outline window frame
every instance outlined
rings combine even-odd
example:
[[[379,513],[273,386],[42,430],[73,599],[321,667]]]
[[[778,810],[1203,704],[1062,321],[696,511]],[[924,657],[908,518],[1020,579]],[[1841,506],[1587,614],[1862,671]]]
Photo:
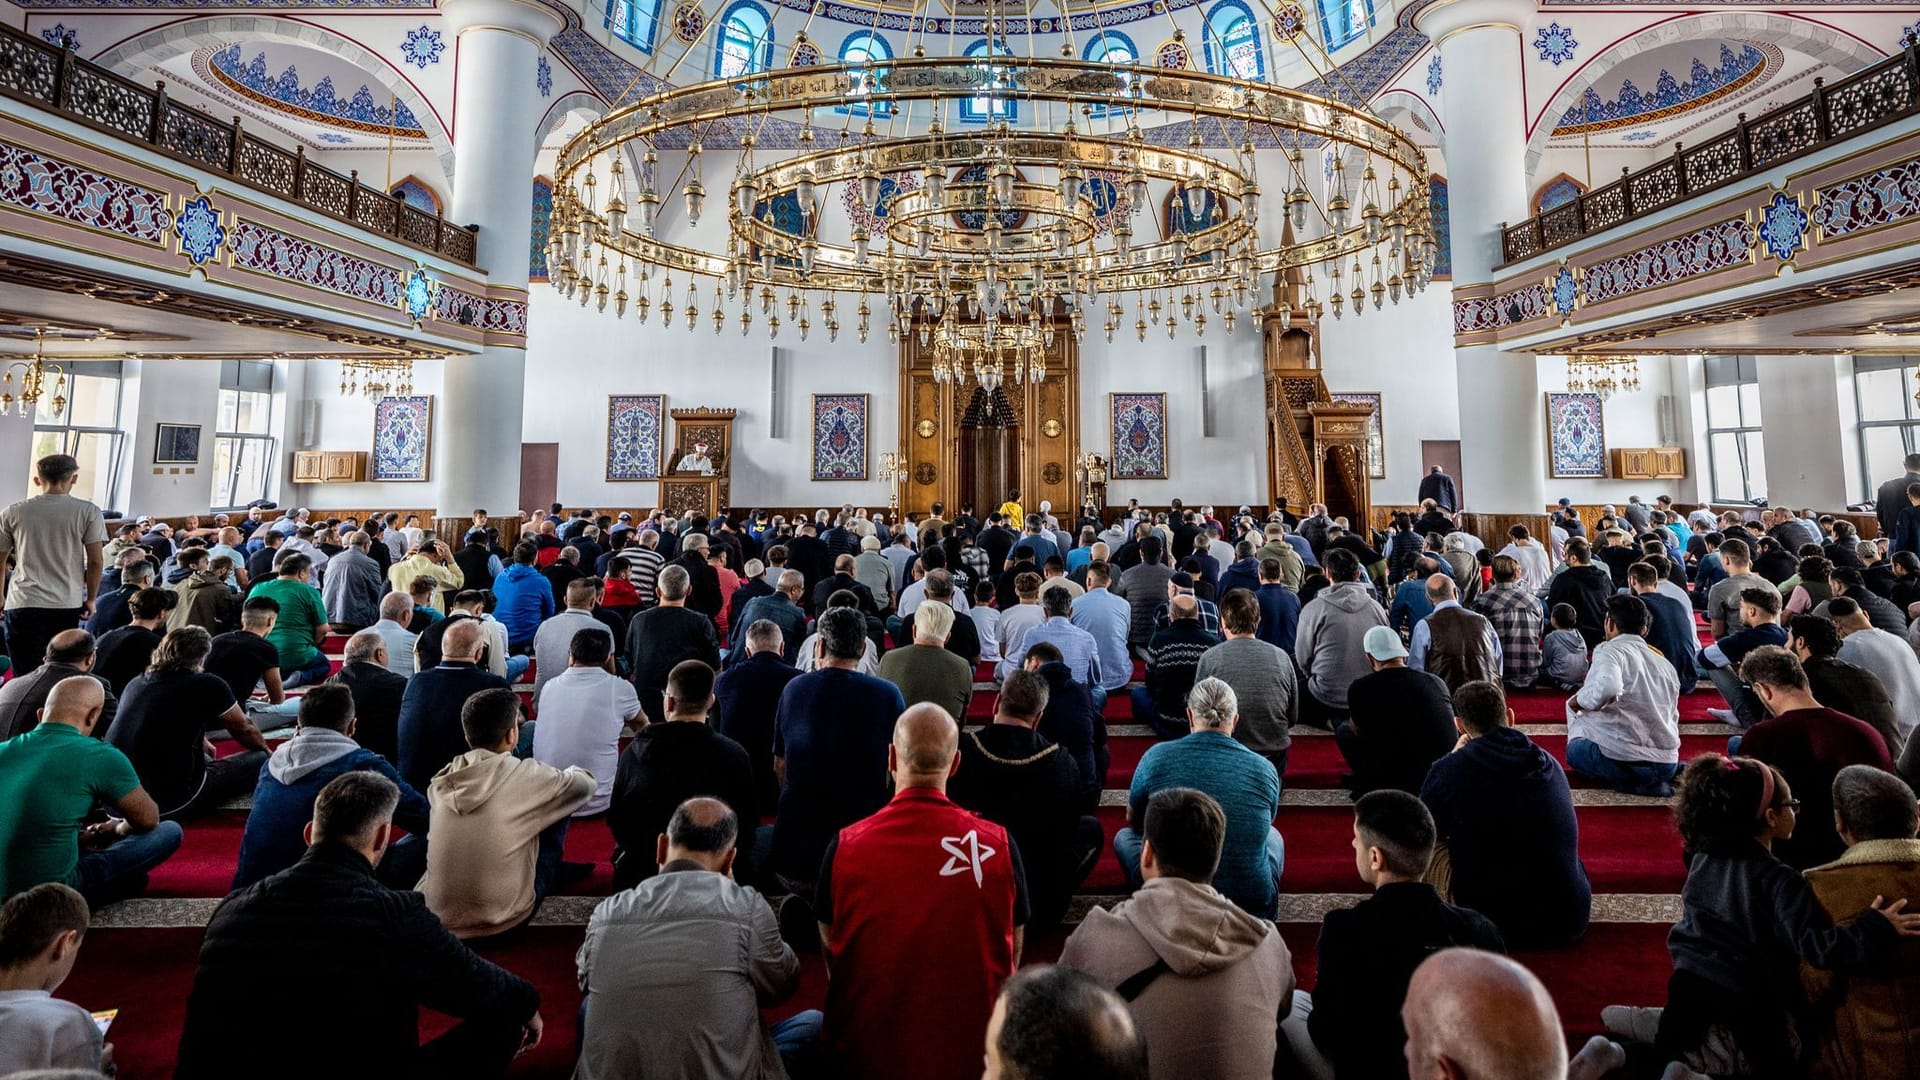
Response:
[[[1892,428],[1900,430],[1904,454],[1920,453],[1920,405],[1915,402],[1914,395],[1920,388],[1916,380],[1914,366],[1920,358],[1904,356],[1855,356],[1852,377],[1856,423],[1855,450],[1858,457],[1863,502],[1871,502],[1877,498],[1878,481],[1869,457],[1868,436],[1871,430]],[[1862,398],[1861,374],[1888,370],[1900,371],[1903,418],[1886,420],[1867,420]]]
[[[616,36],[649,55],[653,54],[658,29],[661,0],[609,0],[606,17],[603,24],[611,28]],[[644,20],[645,30],[640,25]]]
[[[1766,480],[1764,474],[1756,476],[1747,446],[1749,438],[1760,438],[1764,445],[1764,417],[1747,417],[1740,387],[1758,384],[1756,362],[1753,356],[1707,356],[1705,360],[1703,376],[1704,410],[1707,422],[1708,486],[1712,502],[1751,503],[1753,499],[1765,497]],[[1715,436],[1730,435],[1734,440],[1743,493],[1730,495],[1719,488],[1720,465]],[[1733,386],[1736,414],[1733,424],[1717,423],[1713,411],[1711,389]],[[1730,360],[1733,370],[1731,376],[1715,373],[1724,370]]]
[[[1378,13],[1372,0],[1317,0],[1315,7],[1320,27],[1322,43],[1327,52],[1331,53],[1357,40],[1363,39],[1376,24]],[[1366,15],[1364,23],[1355,26],[1350,17],[1345,19],[1348,32],[1336,40],[1329,27],[1329,9],[1343,9],[1349,17],[1354,3],[1363,5]]]
[[[252,500],[272,498],[279,439],[273,432],[272,415],[274,408],[276,373],[272,362],[265,360],[224,360],[216,402],[213,449],[208,470],[211,474],[210,509],[220,512],[239,510]],[[267,417],[257,431],[228,430],[220,421],[226,414],[226,399],[229,394],[264,394]],[[242,501],[236,489],[242,462],[246,461],[246,449],[249,444],[260,444],[264,465],[259,493]],[[223,444],[231,444],[233,468],[224,474],[217,468]],[[224,485],[229,497],[222,506],[221,489]]]
[[[859,85],[848,93],[858,96],[858,101],[850,98],[843,104],[835,106],[834,111],[842,114],[884,118],[892,115],[892,102],[886,99],[872,97],[874,76],[883,76],[887,69],[887,63],[896,57],[887,39],[871,29],[858,29],[846,36],[835,55],[842,64],[863,64],[865,73]],[[867,45],[864,60],[850,60],[848,53],[858,45]]]
[[[1261,39],[1261,25],[1251,9],[1241,0],[1219,0],[1206,14],[1202,44],[1207,69],[1210,73],[1255,81],[1265,81],[1267,77],[1263,45]],[[1231,51],[1243,40],[1250,46],[1254,71],[1250,74],[1242,73],[1232,61]],[[1242,19],[1246,28],[1244,39],[1238,34]]]
[[[106,506],[118,501],[123,467],[126,460],[126,433],[122,422],[125,409],[125,372],[122,362],[117,360],[57,361],[67,376],[64,416],[58,423],[41,420],[41,405],[36,405],[33,411],[32,441],[37,444],[42,433],[58,435],[58,452],[78,457],[78,444],[82,436],[104,437],[111,448],[105,477],[106,497],[100,497],[97,485],[89,495]],[[109,398],[113,404],[113,418],[105,425],[72,423],[72,414],[78,377],[110,379],[114,384]],[[28,455],[26,481],[30,488],[33,464],[42,454],[35,452]],[[82,461],[83,472],[88,471],[88,462]],[[93,464],[97,479],[98,463]]]
[[[775,36],[772,27],[772,14],[756,0],[735,0],[726,8],[716,32],[712,68],[716,79],[743,79],[764,73],[770,69]],[[756,16],[761,22],[763,36],[757,37],[750,33],[743,35],[743,42],[752,55],[747,56],[743,70],[731,72],[726,69],[725,61],[731,55],[726,48],[734,39],[732,28],[738,19],[746,29],[744,16]]]
[[[1004,80],[993,72],[992,58],[1015,56],[1010,46],[1004,39],[991,39],[983,37],[969,45],[963,55],[968,58],[977,60],[976,65],[992,75],[991,85],[980,95],[959,99],[959,120],[968,124],[984,124],[1001,119],[1013,122],[1018,120],[1018,105],[1011,79]],[[976,103],[987,102],[984,110]]]

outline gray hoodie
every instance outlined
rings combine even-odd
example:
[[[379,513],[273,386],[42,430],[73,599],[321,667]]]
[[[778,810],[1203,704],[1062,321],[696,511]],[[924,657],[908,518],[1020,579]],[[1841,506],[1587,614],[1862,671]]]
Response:
[[[270,776],[279,783],[290,786],[298,783],[310,774],[362,748],[348,735],[325,728],[301,728],[296,736],[271,752],[266,768]]]
[[[1388,625],[1386,614],[1375,600],[1367,582],[1340,582],[1321,591],[1301,611],[1296,634],[1295,658],[1301,669],[1307,673],[1309,691],[1318,701],[1332,708],[1346,709],[1351,683],[1372,672],[1362,645],[1365,634],[1371,627]]]
[[[1109,989],[1162,962],[1167,968],[1130,1003],[1149,1049],[1149,1075],[1154,1080],[1206,1077],[1210,1080],[1271,1080],[1278,1021],[1290,1011],[1294,980],[1289,952],[1275,925],[1240,909],[1210,886],[1170,877],[1156,877],[1112,910],[1093,909],[1066,943],[1059,963],[1085,972]]]

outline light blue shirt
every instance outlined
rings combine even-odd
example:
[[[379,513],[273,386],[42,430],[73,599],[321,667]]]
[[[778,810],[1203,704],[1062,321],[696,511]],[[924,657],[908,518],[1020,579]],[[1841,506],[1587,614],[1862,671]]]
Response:
[[[1091,686],[1098,685],[1102,669],[1095,640],[1091,633],[1072,624],[1068,617],[1052,616],[1023,634],[1021,645],[1014,655],[1006,656],[1000,664],[997,672],[1001,678],[1022,666],[1029,650],[1037,642],[1047,642],[1058,648],[1075,681]]]
[[[1414,625],[1409,646],[1408,666],[1415,670],[1425,670],[1425,659],[1431,644],[1431,630],[1427,617]],[[1491,646],[1496,666],[1504,664],[1498,636],[1489,621],[1486,630],[1486,637]],[[1457,599],[1450,599],[1434,605],[1435,612],[1451,607],[1457,608],[1462,606]]]
[[[1087,589],[1085,595],[1075,600],[1070,620],[1072,625],[1088,632],[1094,640],[1101,686],[1110,691],[1126,686],[1132,680],[1133,662],[1126,646],[1131,623],[1131,608],[1127,601],[1114,595],[1105,587]]]

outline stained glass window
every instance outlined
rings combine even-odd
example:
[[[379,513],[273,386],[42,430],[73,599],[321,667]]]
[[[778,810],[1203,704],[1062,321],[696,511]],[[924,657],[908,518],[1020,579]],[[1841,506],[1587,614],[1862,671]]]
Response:
[[[1208,13],[1204,44],[1207,67],[1210,72],[1246,79],[1265,79],[1264,62],[1257,25],[1249,8],[1239,0],[1223,0]]]
[[[715,58],[715,71],[718,78],[732,78],[768,69],[773,41],[770,18],[766,10],[752,0],[740,0],[729,9],[723,21]]]

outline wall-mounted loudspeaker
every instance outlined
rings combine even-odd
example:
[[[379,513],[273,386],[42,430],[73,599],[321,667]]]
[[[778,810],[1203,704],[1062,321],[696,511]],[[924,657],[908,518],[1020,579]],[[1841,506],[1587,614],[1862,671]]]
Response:
[[[314,449],[319,442],[320,426],[320,412],[321,402],[310,399],[301,402],[300,407],[298,429],[298,449]]]

